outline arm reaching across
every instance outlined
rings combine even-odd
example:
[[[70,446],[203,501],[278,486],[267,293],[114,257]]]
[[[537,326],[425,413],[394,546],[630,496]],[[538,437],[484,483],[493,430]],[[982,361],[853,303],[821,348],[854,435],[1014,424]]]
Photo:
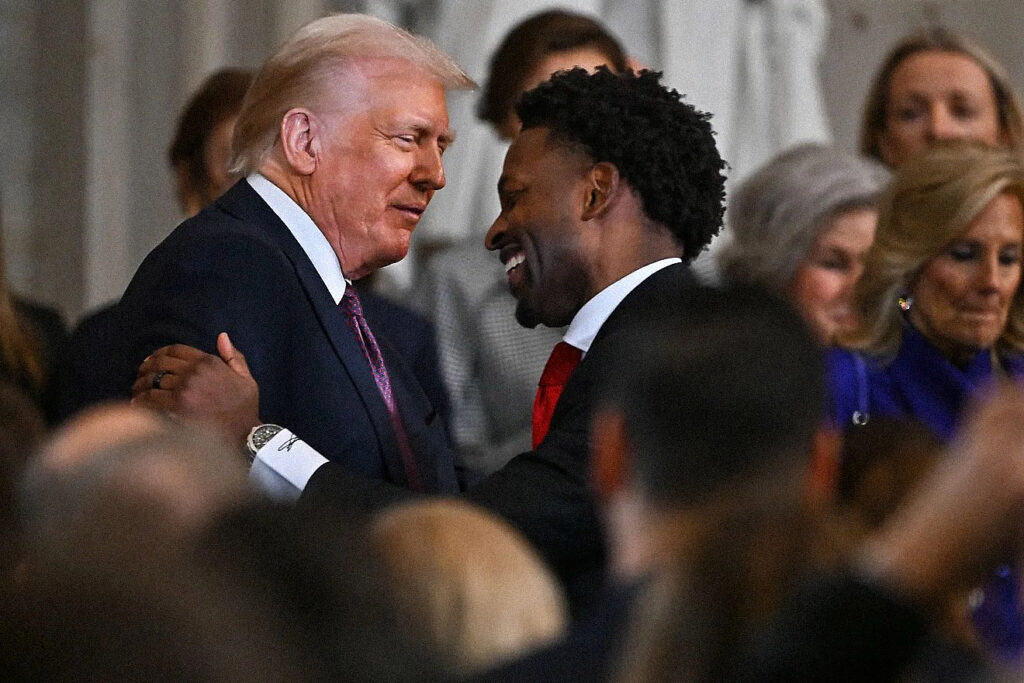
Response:
[[[811,585],[790,601],[773,624],[740,661],[735,680],[896,680],[926,633],[930,615],[942,614],[958,591],[981,584],[996,565],[1020,549],[1024,524],[1024,395],[1018,387],[1005,386],[978,407],[968,419],[941,466],[927,477],[886,525],[860,548],[850,572]]]
[[[235,443],[242,444],[253,427],[259,424],[259,390],[243,354],[235,348],[226,332],[221,332],[216,340],[219,357],[182,344],[163,347],[147,358],[140,367],[133,388],[133,404],[152,409],[168,412],[185,419],[209,425],[219,430]],[[249,475],[257,485],[276,499],[294,500],[299,496],[314,472],[327,461],[323,456],[300,440],[287,429],[283,429],[257,452]]]
[[[244,355],[234,347],[227,333],[222,331],[217,337],[217,347],[220,358],[189,346],[178,344],[160,348],[142,362],[132,388],[133,404],[165,412],[218,429],[234,443],[243,443],[250,430],[259,423],[259,388],[250,372]]]
[[[865,545],[860,555],[859,568],[866,574],[926,606],[937,604],[954,592],[980,583],[995,565],[1019,552],[1024,526],[1024,392],[1007,384],[977,408],[965,424],[942,466],[923,484],[883,530]]]

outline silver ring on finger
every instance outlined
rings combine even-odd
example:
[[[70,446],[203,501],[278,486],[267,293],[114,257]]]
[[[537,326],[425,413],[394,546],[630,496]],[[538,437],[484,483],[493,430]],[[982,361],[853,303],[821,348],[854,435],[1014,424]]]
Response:
[[[161,382],[164,376],[168,374],[173,374],[166,370],[163,370],[156,373],[153,377],[151,384],[152,388],[157,389],[161,389]]]

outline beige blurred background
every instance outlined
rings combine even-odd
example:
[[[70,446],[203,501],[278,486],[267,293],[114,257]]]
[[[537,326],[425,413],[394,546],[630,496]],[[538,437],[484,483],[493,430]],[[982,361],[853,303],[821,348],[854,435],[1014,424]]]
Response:
[[[1024,19],[1020,0],[581,0],[561,2],[486,0],[174,0],[0,0],[0,159],[0,214],[7,280],[16,292],[60,309],[71,323],[87,310],[119,296],[141,259],[180,221],[165,156],[177,114],[190,93],[211,70],[230,65],[254,67],[290,32],[310,19],[335,11],[367,11],[428,35],[453,52],[475,79],[482,80],[487,57],[506,29],[524,15],[548,6],[564,6],[596,14],[605,20],[640,61],[666,71],[666,80],[700,108],[710,109],[735,177],[742,176],[768,154],[800,138],[833,140],[843,147],[854,148],[862,98],[876,66],[894,41],[914,29],[938,24],[962,31],[985,45],[1007,66],[1019,90],[1024,90]],[[465,233],[439,195],[416,238],[421,243],[453,241]],[[771,52],[782,50],[796,66],[786,83],[755,86],[758,69],[774,74]],[[451,100],[452,123],[462,133],[473,130],[472,94]],[[454,149],[449,162],[449,203],[459,200],[457,189],[471,173]],[[759,106],[781,120],[747,120]],[[394,278],[400,285],[412,278],[411,265]]]

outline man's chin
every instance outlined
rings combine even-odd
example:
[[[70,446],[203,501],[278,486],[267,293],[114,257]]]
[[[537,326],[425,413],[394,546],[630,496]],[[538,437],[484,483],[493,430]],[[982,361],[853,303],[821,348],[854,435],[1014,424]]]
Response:
[[[523,327],[532,329],[540,324],[540,320],[535,310],[527,303],[523,299],[519,299],[515,311],[515,317],[518,323]]]

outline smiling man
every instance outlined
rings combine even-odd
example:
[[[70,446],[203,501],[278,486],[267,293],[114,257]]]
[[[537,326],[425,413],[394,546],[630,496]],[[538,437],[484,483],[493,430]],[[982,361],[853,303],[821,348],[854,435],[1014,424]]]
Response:
[[[471,88],[475,84],[436,46],[382,21],[362,15],[337,15],[314,21],[295,34],[264,64],[247,94],[235,128],[234,165],[246,177],[202,213],[178,227],[143,263],[121,301],[132,365],[126,387],[140,362],[157,348],[173,342],[211,350],[219,332],[226,329],[245,352],[263,390],[259,408],[266,420],[290,425],[310,443],[359,477],[421,491],[450,492],[457,490],[452,457],[441,423],[416,381],[386,343],[379,343],[365,319],[352,281],[405,257],[412,233],[434,192],[446,185],[441,156],[452,139],[445,100],[446,90]],[[186,379],[180,366],[151,378],[151,388],[172,390]]]
[[[510,288],[517,299],[516,317],[523,325],[569,326],[542,378],[534,418],[536,448],[518,456],[467,493],[470,499],[508,518],[533,542],[569,588],[572,605],[579,610],[592,598],[604,568],[604,541],[590,486],[589,431],[594,385],[615,361],[608,335],[629,333],[636,320],[692,285],[686,261],[697,255],[720,229],[723,210],[723,163],[716,148],[708,117],[682,101],[679,94],[662,86],[654,72],[614,74],[602,68],[592,75],[581,68],[562,73],[524,95],[517,109],[523,127],[508,151],[500,183],[501,212],[488,232],[485,243],[505,264]],[[235,435],[269,415],[256,410],[253,384],[242,357],[224,342],[221,351],[230,364],[188,348],[163,349],[143,365],[135,388],[138,402],[233,425]],[[313,455],[285,429],[257,452],[258,463],[284,448],[291,458],[278,472],[302,493],[301,503],[330,504],[362,497],[348,472],[325,459],[336,460],[331,449]],[[180,373],[172,389],[150,390],[152,378],[166,369]],[[309,441],[297,425],[285,423],[299,438]],[[555,364],[561,367],[561,379],[552,378]]]
[[[569,586],[575,605],[592,590],[603,563],[603,540],[589,487],[589,430],[594,388],[614,360],[608,346],[609,335],[626,333],[650,308],[691,286],[692,279],[684,262],[696,256],[720,229],[723,210],[723,163],[716,148],[707,115],[695,110],[650,72],[615,74],[601,67],[593,75],[580,68],[556,76],[524,96],[516,109],[523,126],[508,151],[499,185],[501,212],[486,235],[486,244],[505,264],[509,286],[517,301],[516,316],[521,325],[569,326],[542,376],[534,412],[534,451],[518,456],[470,492],[471,499],[508,517],[538,546]]]

